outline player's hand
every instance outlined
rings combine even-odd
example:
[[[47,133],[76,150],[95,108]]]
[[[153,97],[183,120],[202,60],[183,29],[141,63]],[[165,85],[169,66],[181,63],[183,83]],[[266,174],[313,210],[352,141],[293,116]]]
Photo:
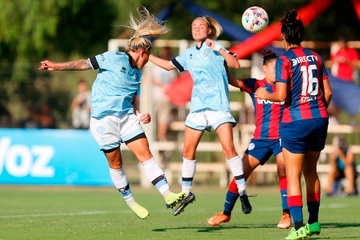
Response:
[[[143,115],[142,113],[139,119],[141,122],[141,123],[146,124],[150,123],[151,121],[151,115],[148,113],[144,113]]]
[[[205,42],[212,50],[215,44],[213,40],[211,39],[206,39]]]
[[[214,51],[218,51],[222,48],[220,46],[216,45],[216,43],[211,39],[207,39],[205,40],[206,46],[207,44],[210,48],[211,49]]]
[[[55,64],[52,62],[48,60],[43,60],[45,61],[41,61],[41,67],[40,65],[39,70],[46,70],[51,71],[56,70],[55,68]]]
[[[266,99],[264,100],[268,99],[266,97],[268,93],[268,91],[264,88],[258,88],[255,93],[255,97],[261,99]]]

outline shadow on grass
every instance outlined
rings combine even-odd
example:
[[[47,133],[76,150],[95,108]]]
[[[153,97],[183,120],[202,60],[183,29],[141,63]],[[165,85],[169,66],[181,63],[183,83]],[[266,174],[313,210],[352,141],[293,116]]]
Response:
[[[203,233],[208,233],[220,231],[228,229],[274,229],[274,225],[272,224],[245,224],[247,225],[237,226],[230,225],[230,226],[225,225],[221,225],[216,227],[198,226],[191,226],[171,228],[172,227],[166,228],[157,228],[152,230],[152,231],[157,232],[165,232],[175,230],[195,230],[196,232]],[[323,223],[325,224],[321,224],[323,230],[326,231],[326,229],[331,228],[339,228],[360,227],[360,223]],[[319,235],[312,235],[310,240],[330,239],[330,238],[334,240],[339,239],[359,239],[359,236],[342,236],[339,238],[335,237],[321,236],[321,234]]]
[[[324,228],[341,228],[356,227],[360,227],[360,222],[358,223],[321,223],[321,227]]]
[[[225,225],[215,226],[217,227],[191,226],[182,227],[170,228],[172,227],[166,228],[158,228],[153,230],[153,231],[158,232],[164,232],[174,230],[188,229],[192,229],[194,230],[198,229],[197,232],[215,232],[220,230],[233,229],[252,229],[257,228],[261,229],[268,228],[274,228],[274,224],[263,224],[259,225],[255,224],[248,224],[240,226],[235,226],[231,225],[229,226]]]

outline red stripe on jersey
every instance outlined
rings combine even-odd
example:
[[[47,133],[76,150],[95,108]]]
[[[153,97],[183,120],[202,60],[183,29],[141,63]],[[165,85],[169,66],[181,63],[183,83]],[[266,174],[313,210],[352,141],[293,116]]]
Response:
[[[261,132],[263,123],[263,119],[258,117],[259,116],[263,116],[264,114],[264,109],[263,105],[259,104],[256,104],[256,110],[255,108],[256,114],[256,126],[253,137],[255,138],[253,139],[260,139],[261,137]],[[256,102],[256,99],[255,100]]]
[[[327,118],[328,114],[326,109],[321,90],[321,86],[323,86],[323,80],[327,78],[327,72],[320,56],[316,53],[308,49],[301,47],[289,49],[283,56],[280,57],[281,61],[276,66],[276,72],[277,80],[288,84],[287,91],[288,92],[284,111],[283,122],[290,122],[299,120],[319,118]],[[279,70],[282,74],[277,74]],[[281,75],[281,79],[277,78]]]
[[[272,104],[271,109],[272,114],[271,114],[269,127],[269,131],[268,136],[269,134],[269,139],[279,139],[280,137],[280,130],[279,132],[281,117],[281,104]]]
[[[303,103],[305,104],[300,103],[299,105],[301,117],[301,119],[312,119],[312,113],[310,109],[310,104],[308,103]],[[296,56],[296,57],[300,58],[306,56],[306,53],[304,53],[303,48],[297,48],[293,50],[295,51],[294,52]],[[300,80],[301,78],[301,82],[302,84],[304,80],[303,76],[307,74],[307,72],[303,73],[302,71],[298,74],[302,74],[299,77]],[[306,68],[307,70],[310,64],[309,63],[309,62],[304,62],[299,65],[302,67],[306,66]],[[303,96],[300,94],[299,93],[300,99],[297,100],[301,102],[303,100],[301,100]],[[310,97],[310,95],[306,90],[306,97]]]

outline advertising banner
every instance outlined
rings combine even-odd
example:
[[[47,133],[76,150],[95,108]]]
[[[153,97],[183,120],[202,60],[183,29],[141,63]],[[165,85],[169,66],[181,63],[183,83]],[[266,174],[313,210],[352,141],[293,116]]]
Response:
[[[88,130],[71,130],[49,129],[0,129],[0,184],[29,184],[52,185],[113,185],[110,179],[108,165],[105,157],[98,147],[95,141]]]

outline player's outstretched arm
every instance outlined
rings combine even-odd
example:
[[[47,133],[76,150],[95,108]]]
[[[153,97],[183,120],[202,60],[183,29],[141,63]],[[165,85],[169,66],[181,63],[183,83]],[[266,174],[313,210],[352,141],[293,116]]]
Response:
[[[55,71],[55,70],[59,71],[66,70],[85,70],[92,69],[89,59],[78,59],[80,60],[75,60],[67,62],[55,63],[51,61],[47,60],[41,61],[41,65],[39,68],[39,70]]]
[[[206,39],[205,43],[213,50],[219,52],[225,60],[227,64],[230,68],[239,69],[240,67],[239,60],[238,62],[237,58],[223,49],[214,42],[214,40],[210,39]]]
[[[228,67],[226,67],[227,77],[228,75],[228,80],[229,84],[235,87],[239,88],[243,88],[243,81],[242,83],[241,79],[238,79],[234,76],[233,75],[230,71]]]
[[[167,60],[157,57],[152,54],[150,54],[149,59],[149,61],[158,66],[164,69],[169,71],[170,70],[174,69],[175,68],[171,63],[169,60]]]

